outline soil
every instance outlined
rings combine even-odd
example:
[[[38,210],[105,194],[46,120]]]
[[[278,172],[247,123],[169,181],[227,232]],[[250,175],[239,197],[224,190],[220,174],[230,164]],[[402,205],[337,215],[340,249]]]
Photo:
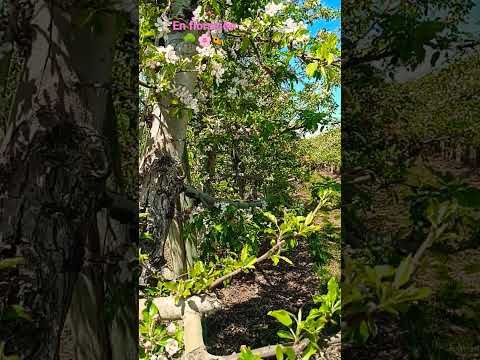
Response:
[[[312,296],[319,291],[319,280],[314,271],[314,263],[310,255],[308,243],[302,240],[295,249],[285,255],[294,262],[294,266],[282,262],[275,267],[269,260],[260,264],[255,272],[241,275],[234,279],[230,286],[217,290],[216,294],[224,306],[223,310],[207,317],[205,323],[207,348],[210,353],[220,355],[226,355],[239,351],[241,345],[247,345],[254,348],[280,343],[276,332],[282,328],[273,318],[266,314],[272,310],[284,309],[296,314],[301,307],[304,315],[310,310],[312,302]],[[324,358],[333,359],[340,358],[339,346],[325,349]],[[320,354],[318,358],[322,358]]]

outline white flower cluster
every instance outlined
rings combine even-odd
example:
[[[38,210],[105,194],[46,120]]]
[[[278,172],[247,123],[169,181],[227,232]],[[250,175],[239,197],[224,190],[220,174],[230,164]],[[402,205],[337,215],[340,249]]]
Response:
[[[273,2],[268,3],[265,8],[265,12],[267,15],[271,17],[275,16],[278,12],[282,11],[285,7],[285,5],[283,4],[277,4],[272,1]]]
[[[220,63],[213,61],[212,64],[212,72],[215,77],[217,85],[218,85],[223,82],[223,81],[222,77],[225,72],[225,70],[221,63]]]
[[[177,329],[176,330],[175,322],[174,324],[173,322],[169,324],[166,329],[168,335],[173,335],[175,334]]]
[[[230,98],[235,98],[237,95],[237,91],[235,87],[229,87],[227,91],[227,96]]]
[[[168,360],[168,358],[166,356],[162,355],[153,354],[150,356],[150,360]]]
[[[246,87],[248,84],[248,80],[245,78],[234,77],[232,80],[232,82],[236,85],[243,87]]]
[[[197,52],[200,56],[205,57],[212,57],[215,53],[215,48],[211,46],[202,47],[198,47],[197,45],[196,50]]]
[[[307,29],[306,25],[301,21],[299,22],[295,22],[292,18],[288,18],[284,23],[282,28],[278,29],[282,32],[285,33],[295,33],[300,30],[304,30]]]
[[[172,45],[168,45],[167,47],[163,47],[163,46],[157,48],[158,51],[163,54],[167,63],[175,64],[179,59],[179,58],[175,52],[175,51]]]
[[[223,49],[219,48],[217,49],[211,45],[207,46],[203,47],[197,46],[196,49],[197,53],[202,57],[211,57],[215,55],[217,55],[222,58],[225,58],[226,54],[226,53]]]
[[[232,83],[238,87],[244,88],[244,87],[248,86],[249,82],[248,78],[251,78],[251,75],[248,70],[243,69],[245,68],[238,67],[236,70],[236,76],[232,78]]]
[[[155,25],[157,28],[160,37],[164,37],[166,34],[170,33],[170,30],[171,22],[164,16],[157,18]]]
[[[174,339],[171,338],[167,340],[165,347],[165,350],[171,357],[179,351],[179,346],[178,342]]]
[[[186,87],[182,86],[177,87],[175,85],[172,90],[172,94],[180,99],[181,102],[188,108],[192,110],[196,113],[199,111],[198,100],[195,98],[193,96]]]
[[[202,16],[202,8],[203,7],[199,6],[193,11],[193,16],[192,21],[198,22],[206,20],[206,17],[204,13]]]

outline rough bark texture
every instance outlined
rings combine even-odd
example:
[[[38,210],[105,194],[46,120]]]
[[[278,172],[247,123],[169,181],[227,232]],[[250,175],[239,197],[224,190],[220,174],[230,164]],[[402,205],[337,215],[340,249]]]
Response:
[[[146,251],[150,259],[145,265],[141,282],[145,282],[149,272],[160,272],[165,264],[169,271],[164,275],[172,278],[184,274],[193,255],[193,250],[191,244],[186,244],[182,236],[183,210],[189,206],[188,201],[181,191],[182,183],[179,179],[188,173],[188,165],[184,162],[187,158],[185,153],[186,131],[189,114],[184,111],[177,115],[170,114],[170,97],[160,99],[154,108],[152,125],[144,157],[141,162],[140,167],[141,184],[140,193],[140,208],[144,209],[150,213],[154,226],[154,243],[150,245],[146,244]],[[174,46],[177,53],[181,56],[190,56],[194,51],[194,46],[183,41],[181,33],[171,33],[166,42]],[[190,72],[178,74],[175,80],[176,86],[182,86],[193,92],[195,73]],[[172,17],[181,16],[190,5],[190,1],[173,1],[172,6]]]
[[[112,359],[109,331],[105,322],[105,270],[91,265],[92,260],[107,249],[101,242],[111,244],[110,237],[116,237],[121,243],[128,239],[128,230],[112,222],[106,210],[99,212],[105,204],[106,182],[111,173],[110,144],[103,134],[106,123],[108,90],[95,88],[94,84],[104,84],[110,82],[114,21],[111,12],[103,20],[104,30],[102,34],[92,33],[89,28],[79,29],[76,25],[82,6],[93,5],[91,1],[68,1],[39,0],[35,1],[13,1],[9,3],[15,22],[15,39],[22,54],[27,60],[19,82],[9,126],[0,148],[0,259],[22,256],[26,264],[0,274],[0,314],[15,304],[22,305],[31,316],[32,320],[1,321],[0,326],[0,340],[6,341],[6,353],[19,355],[21,359],[57,359],[62,331],[67,314],[76,322],[75,332],[77,336],[83,331],[87,334],[81,345],[93,344],[91,353],[71,359]],[[126,343],[137,336],[130,333],[120,337]],[[76,282],[82,269],[81,283]],[[116,227],[116,233],[112,235],[112,228]]]
[[[149,254],[149,260],[142,270],[142,277],[141,282],[145,283],[153,270],[159,270],[164,263],[164,255],[165,241],[167,237],[171,222],[175,214],[175,202],[181,187],[181,181],[179,177],[177,164],[171,156],[160,148],[156,148],[152,153],[145,157],[141,170],[142,181],[140,195],[140,208],[148,211],[153,222],[153,234],[156,241],[151,243],[147,242],[144,245],[143,251]]]

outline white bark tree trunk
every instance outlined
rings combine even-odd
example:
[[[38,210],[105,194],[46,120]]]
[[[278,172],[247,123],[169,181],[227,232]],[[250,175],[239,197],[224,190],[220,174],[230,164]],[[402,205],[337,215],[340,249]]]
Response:
[[[0,312],[14,304],[20,304],[31,314],[33,321],[16,323],[14,329],[0,324],[0,339],[8,339],[7,352],[17,354],[22,359],[57,360],[63,326],[74,294],[73,316],[79,332],[89,329],[83,343],[86,347],[94,339],[98,342],[83,359],[110,359],[104,309],[104,277],[102,271],[84,268],[84,288],[92,289],[89,300],[81,292],[81,287],[74,292],[79,273],[82,269],[85,249],[89,257],[101,254],[100,237],[106,234],[99,229],[99,223],[105,223],[109,220],[107,211],[100,212],[111,167],[108,148],[110,144],[103,133],[106,124],[108,92],[104,86],[110,82],[115,24],[113,14],[104,16],[102,33],[91,33],[89,28],[79,29],[72,20],[80,11],[83,1],[38,0],[30,1],[11,1],[10,6],[23,17],[16,37],[27,60],[17,91],[10,124],[0,148],[0,257],[23,256],[26,264],[1,276],[10,277],[7,282],[0,281]],[[135,340],[134,332],[121,339],[127,344]],[[116,233],[123,241],[129,237]]]
[[[184,195],[180,194],[179,186],[168,185],[174,180],[169,180],[163,175],[155,171],[156,165],[163,154],[175,162],[178,175],[185,174],[188,166],[185,162],[186,157],[186,136],[188,123],[190,116],[187,111],[183,111],[174,116],[171,112],[170,96],[159,100],[153,111],[154,117],[145,157],[141,160],[140,171],[142,179],[141,194],[141,207],[149,208],[158,207],[149,213],[154,217],[153,221],[156,226],[156,249],[153,255],[153,268],[158,264],[160,256],[166,258],[167,263],[175,278],[185,273],[192,262],[195,247],[186,242],[182,234],[183,230],[182,212],[190,205]],[[195,46],[183,41],[183,34],[179,32],[172,32],[166,40],[166,44],[174,46],[176,53],[182,57],[189,57],[193,55]],[[175,81],[176,86],[182,86],[192,93],[194,89],[196,75],[193,71],[177,74]],[[183,1],[181,5],[174,1],[171,8],[178,11],[171,16],[179,16],[188,6],[189,1]],[[165,205],[162,209],[157,206],[159,197],[169,200],[169,205]],[[167,194],[166,188],[176,189],[176,194]],[[160,193],[164,194],[160,196],[151,196]],[[167,234],[166,240],[162,237]],[[161,228],[167,226],[168,230]]]

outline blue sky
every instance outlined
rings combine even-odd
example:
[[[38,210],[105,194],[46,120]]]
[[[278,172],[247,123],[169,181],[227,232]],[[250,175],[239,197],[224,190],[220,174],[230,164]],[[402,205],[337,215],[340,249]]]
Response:
[[[341,35],[341,24],[340,19],[337,19],[333,21],[319,21],[312,26],[308,27],[312,36],[314,36],[319,30],[324,28],[330,31],[336,31],[340,37]],[[339,105],[336,112],[336,115],[340,116],[341,112],[340,105],[341,107],[341,91],[340,87],[334,88],[334,97],[337,104]],[[327,0],[323,2],[323,4],[332,8],[339,9],[341,8],[341,0]]]

